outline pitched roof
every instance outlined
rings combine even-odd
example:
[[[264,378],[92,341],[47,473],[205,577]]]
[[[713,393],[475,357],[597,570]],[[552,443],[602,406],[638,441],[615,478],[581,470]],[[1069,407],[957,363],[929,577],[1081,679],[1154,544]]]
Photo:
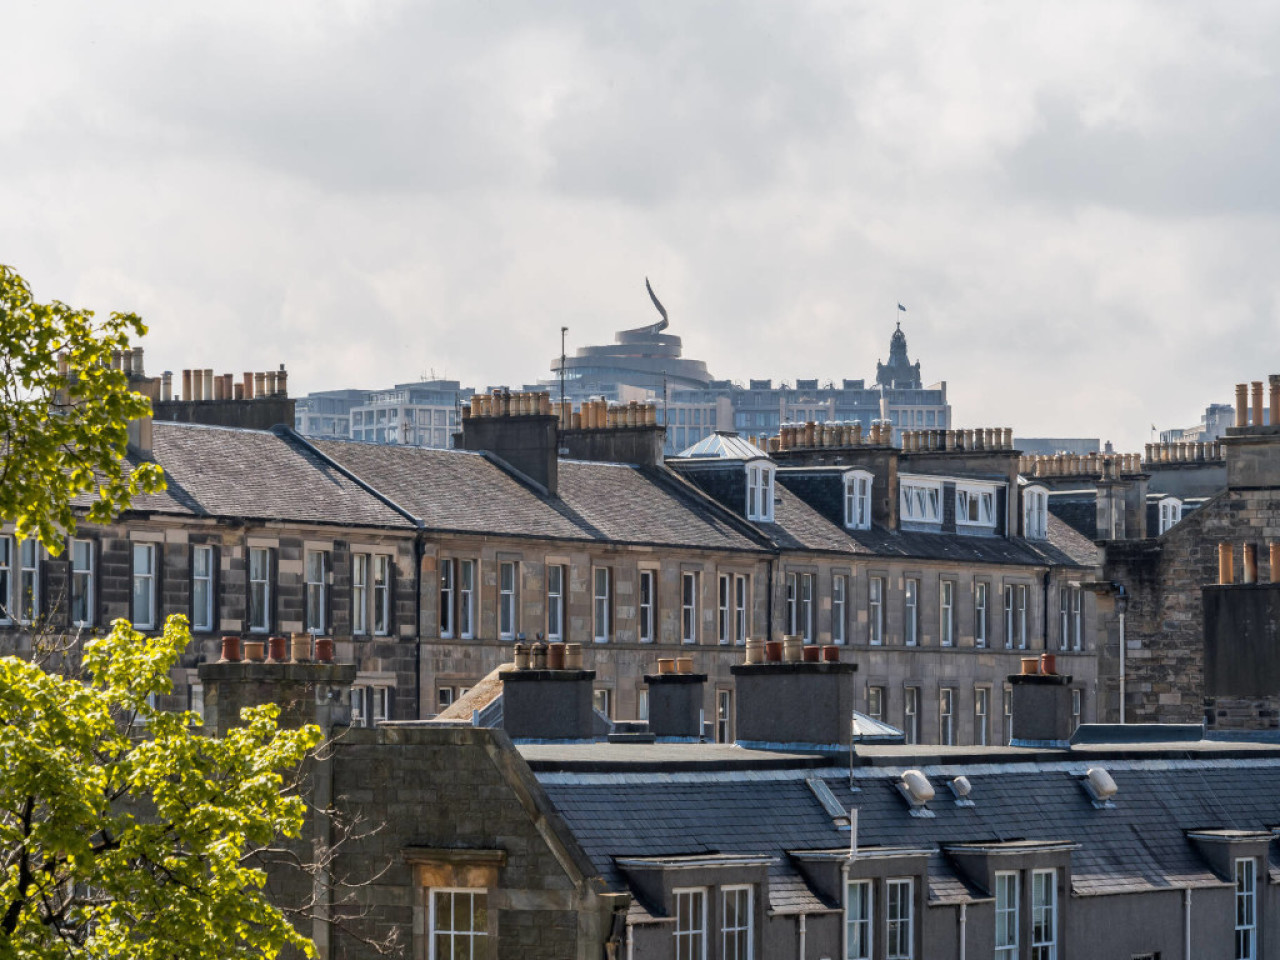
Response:
[[[766,452],[744,440],[736,432],[722,432],[716,431],[678,454],[676,459],[721,459],[745,461],[759,459],[769,459]]]
[[[168,487],[163,493],[134,497],[130,511],[205,517],[222,517],[414,529],[409,520],[334,467],[287,431],[276,432],[154,421],[151,459],[163,468]],[[125,462],[132,465],[140,461],[132,455]]]
[[[751,537],[742,524],[733,523],[701,495],[661,469],[649,470],[626,464],[562,460],[558,464],[558,496],[552,497],[525,483],[483,453],[404,447],[334,440],[312,440],[316,448],[418,519],[426,529],[582,541],[599,541],[724,550],[759,551],[764,545]]]
[[[922,767],[936,788],[932,818],[912,818],[894,785],[904,767],[829,767],[820,772],[840,805],[859,809],[859,838],[861,847],[911,846],[934,851],[929,860],[931,902],[974,897],[944,854],[947,846],[963,843],[1003,844],[1018,841],[1064,841],[1080,845],[1072,854],[1072,890],[1077,896],[1222,884],[1186,836],[1187,831],[1207,827],[1265,831],[1280,820],[1280,758],[1275,751],[1252,758],[1116,759],[1101,761],[1120,787],[1112,808],[1096,809],[1079,782],[1091,761],[1064,753],[1061,762],[1012,762],[997,750],[985,761]],[[566,773],[540,762],[534,773],[604,880],[618,890],[626,883],[614,862],[615,857],[705,852],[785,856],[786,851],[829,850],[848,846],[849,832],[841,830],[804,782],[815,770],[680,770],[641,776],[625,772]],[[944,784],[961,773],[972,782],[972,807],[956,806]],[[794,891],[794,881],[787,880],[786,897]]]

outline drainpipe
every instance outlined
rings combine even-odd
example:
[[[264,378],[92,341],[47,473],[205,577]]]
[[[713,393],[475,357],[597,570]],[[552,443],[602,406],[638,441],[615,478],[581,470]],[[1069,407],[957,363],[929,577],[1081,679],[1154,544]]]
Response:
[[[967,916],[967,903],[962,902],[960,905],[959,922],[959,945],[958,960],[966,960],[966,938]]]
[[[767,562],[767,580],[768,588],[766,592],[766,613],[767,619],[766,640],[773,641],[773,595],[775,587],[774,582],[774,561],[772,557]]]
[[[802,913],[799,916],[799,941],[798,960],[806,960],[806,914]]]
[[[1042,638],[1043,650],[1050,651],[1049,626],[1049,608],[1050,586],[1051,574],[1047,568],[1042,575]]]
[[[1191,910],[1192,888],[1187,886],[1184,890],[1184,960],[1191,960]]]
[[[1126,613],[1128,596],[1123,584],[1115,584],[1117,595],[1116,600],[1119,628],[1119,724],[1126,724],[1125,703],[1126,675]]]

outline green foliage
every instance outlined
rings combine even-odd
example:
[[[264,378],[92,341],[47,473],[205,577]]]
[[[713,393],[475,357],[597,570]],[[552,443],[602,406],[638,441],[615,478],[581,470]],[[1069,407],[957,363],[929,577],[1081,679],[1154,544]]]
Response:
[[[18,658],[0,660],[0,958],[130,958],[176,960],[234,957],[269,958],[289,945],[313,957],[313,947],[264,896],[265,873],[252,865],[251,855],[282,838],[298,838],[307,814],[303,800],[288,794],[284,773],[295,770],[322,737],[314,725],[293,731],[278,730],[274,705],[244,710],[241,725],[219,739],[200,734],[193,714],[164,712],[149,705],[149,696],[172,692],[169,670],[191,637],[184,617],[173,616],[160,637],[147,637],[117,619],[109,636],[88,642],[83,655],[88,681],[53,675]]]
[[[62,533],[75,530],[73,503],[80,496],[90,522],[107,523],[137,495],[164,489],[160,467],[144,463],[131,470],[120,465],[127,446],[127,422],[150,413],[149,399],[129,390],[127,374],[111,368],[112,353],[129,347],[130,337],[141,337],[147,329],[136,315],[113,313],[107,321],[95,321],[92,311],[77,310],[59,302],[36,304],[25,281],[11,269],[0,264],[0,458],[0,520],[15,522],[19,538],[38,537],[53,554],[61,551]],[[67,373],[59,372],[58,356],[66,357]]]

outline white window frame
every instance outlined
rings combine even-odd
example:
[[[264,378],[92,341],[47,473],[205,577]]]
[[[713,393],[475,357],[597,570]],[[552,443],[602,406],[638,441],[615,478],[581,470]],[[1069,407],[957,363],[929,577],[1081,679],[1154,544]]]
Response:
[[[774,480],[774,467],[767,463],[758,461],[746,464],[747,484],[746,517],[753,522],[773,522]]]
[[[1016,871],[997,871],[994,876],[995,897],[993,942],[995,960],[1019,960],[1019,899],[1020,873]]]
[[[990,689],[985,687],[976,687],[974,703],[974,744],[982,746],[988,745],[989,737]]]
[[[369,634],[369,602],[368,598],[370,566],[370,554],[357,553],[352,555],[352,635],[365,636]]]
[[[368,715],[366,708],[366,686],[352,686],[349,690],[349,700],[351,716],[349,724],[353,727],[362,727],[368,725],[367,719]]]
[[[641,642],[654,642],[656,634],[656,597],[657,581],[656,572],[652,570],[639,570],[639,606],[638,637]]]
[[[513,640],[519,631],[517,594],[518,580],[518,564],[514,561],[499,561],[499,602],[498,607],[499,639]]]
[[[1083,701],[1083,690],[1079,688],[1073,688],[1071,692],[1073,727],[1073,732],[1079,726],[1082,721]]]
[[[955,688],[947,687],[940,687],[939,692],[939,744],[944,745],[955,745],[955,719],[954,715],[955,693]]]
[[[1057,934],[1058,924],[1057,871],[1051,868],[1032,870],[1031,935],[1031,960],[1057,960]]]
[[[916,744],[920,743],[919,713],[920,687],[908,685],[904,687],[903,711],[904,719],[903,729],[905,742],[909,744]]]
[[[304,551],[304,612],[308,632],[314,635],[325,634],[327,627],[327,602],[329,559],[329,551],[308,549]],[[318,559],[318,569],[313,568],[313,559]]]
[[[1059,588],[1060,610],[1060,641],[1060,649],[1066,651],[1069,647],[1069,598],[1070,588],[1064,585]]]
[[[249,547],[246,570],[248,593],[246,607],[246,619],[249,633],[258,634],[270,632],[271,623],[271,550],[266,547]],[[259,606],[260,622],[254,619],[254,601],[255,589],[260,597]],[[261,560],[258,572],[263,575],[255,578],[255,556]]]
[[[920,579],[915,578],[906,578],[904,582],[903,597],[903,637],[905,646],[918,646],[920,641],[919,598]]]
[[[1023,488],[1023,534],[1026,539],[1042,540],[1047,539],[1048,495],[1047,489],[1038,485],[1031,485]]]
[[[744,645],[747,638],[749,622],[748,612],[749,608],[749,577],[738,573],[734,578],[735,631],[734,638],[737,645]]]
[[[30,538],[17,543],[18,567],[16,604],[17,622],[21,624],[30,624],[37,620],[41,611],[40,578],[41,550],[38,541]]]
[[[215,613],[216,601],[214,596],[216,579],[214,546],[205,544],[197,544],[192,547],[192,618],[191,629],[196,632],[212,632],[215,627]],[[205,574],[200,574],[200,558],[204,560]],[[203,585],[204,599],[200,601],[201,585]]]
[[[389,692],[390,688],[384,685],[378,685],[368,687],[368,705],[370,725],[374,725],[378,722],[388,720],[388,709],[390,696]]]
[[[868,700],[867,705],[867,715],[877,721],[884,722],[885,687],[877,685],[869,685],[867,689]]]
[[[717,578],[717,626],[718,642],[722,645],[729,645],[732,640],[732,577],[727,574],[719,574]]]
[[[92,627],[95,618],[96,574],[93,540],[71,539],[68,545],[70,576],[70,597],[69,612],[71,625],[78,628]],[[83,598],[84,616],[76,617],[77,598]],[[84,566],[79,565],[82,559],[86,562]]]
[[[1159,535],[1163,535],[1182,518],[1182,501],[1175,497],[1169,496],[1158,500]]]
[[[1083,589],[1079,587],[1071,587],[1072,650],[1080,652],[1083,648]]]
[[[871,880],[849,880],[846,887],[845,905],[846,943],[846,960],[872,960],[873,954],[875,920],[873,884]]]
[[[988,641],[988,621],[989,585],[982,581],[977,581],[974,588],[975,608],[974,637],[975,647],[986,648]]]
[[[997,486],[991,485],[957,484],[955,490],[955,514],[957,527],[969,527],[993,529],[997,526]]]
[[[939,584],[939,603],[940,625],[939,642],[942,647],[952,647],[955,642],[955,619],[954,614],[956,581],[949,579],[940,579]]]
[[[674,888],[672,892],[675,923],[673,934],[676,960],[707,960],[708,889],[704,887],[692,888]],[[683,909],[687,903],[688,909]]]
[[[553,641],[563,641],[565,637],[565,604],[564,600],[565,568],[558,564],[549,564],[547,568],[547,639]]]
[[[372,632],[374,636],[386,636],[390,634],[391,608],[392,556],[385,554],[373,554],[371,558],[371,574]]]
[[[133,627],[138,630],[152,630],[156,628],[157,612],[157,544],[148,542],[132,542],[131,547],[131,592],[130,613]],[[139,597],[138,593],[140,585],[145,585],[146,593],[143,609],[139,610]],[[145,558],[145,567],[140,573],[139,564],[140,558]]]
[[[716,742],[723,743],[732,742],[732,729],[733,711],[732,704],[733,698],[731,689],[716,689]]]
[[[7,536],[0,536],[0,624],[8,625],[14,622],[17,612],[14,607],[13,600],[16,580],[15,575],[15,558],[14,537]]]
[[[1005,646],[1009,649],[1027,650],[1027,586],[1023,584],[1005,584]]]
[[[477,561],[473,559],[459,559],[458,564],[458,598],[458,627],[460,639],[473,639],[476,631],[475,614],[475,599],[477,572]]]
[[[1257,960],[1257,861],[1253,858],[1236,858],[1234,863],[1235,903],[1235,922],[1234,927],[1235,951],[1234,956],[1235,960]]]
[[[842,645],[846,643],[848,576],[844,574],[833,574],[832,579],[831,608],[831,643],[838,645]]]
[[[752,885],[734,884],[721,887],[720,912],[721,943],[719,957],[723,960],[751,960],[754,956],[754,889]],[[730,923],[728,906],[731,895],[735,901],[735,923]]]
[[[681,578],[681,642],[687,644],[694,644],[698,642],[699,627],[698,604],[699,578],[697,572],[689,571],[683,571]]]
[[[914,960],[914,877],[892,878],[886,881],[886,947],[885,960]]]
[[[868,530],[871,526],[871,493],[873,482],[873,475],[867,471],[855,470],[846,473],[844,480],[844,523],[847,529],[856,530]]]
[[[815,638],[814,622],[815,616],[814,577],[813,573],[801,573],[799,577],[799,602],[800,634],[806,644],[813,643]]]
[[[475,897],[485,897],[483,906],[487,918],[490,908],[487,902],[487,892],[486,888],[434,887],[427,890],[429,908],[428,927],[428,960],[442,960],[436,949],[437,936],[445,935],[449,937],[450,945],[449,956],[464,955],[483,957],[489,955],[489,930],[476,930],[470,926],[475,910]],[[456,898],[461,894],[469,895],[466,929],[459,929],[455,926],[445,931],[438,930],[437,913],[437,896],[444,895]],[[451,904],[451,915],[457,917],[456,899]],[[459,940],[466,945],[467,950],[457,950]]]
[[[1003,744],[1007,746],[1011,742],[1012,726],[1012,689],[1007,684],[1002,687],[1002,704],[1003,726],[1002,734],[1003,740]]]
[[[593,567],[592,572],[593,594],[593,638],[596,643],[609,642],[611,635],[611,604],[612,582],[611,570],[607,567]]]
[[[443,639],[453,638],[455,618],[455,599],[456,587],[454,561],[450,558],[441,558],[440,563],[439,624],[439,636]]]
[[[868,640],[870,645],[879,646],[883,644],[884,634],[884,578],[877,576],[868,577]]]
[[[917,477],[900,478],[900,507],[901,519],[908,522],[938,524],[942,523],[942,483]]]

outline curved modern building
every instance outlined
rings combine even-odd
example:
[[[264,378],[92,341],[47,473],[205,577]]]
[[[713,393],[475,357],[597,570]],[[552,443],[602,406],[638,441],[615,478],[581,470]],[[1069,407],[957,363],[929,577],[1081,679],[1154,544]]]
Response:
[[[564,371],[567,395],[574,399],[594,395],[617,396],[619,384],[662,396],[665,383],[668,390],[706,388],[713,379],[703,361],[683,358],[681,338],[664,332],[669,324],[667,313],[645,280],[650,296],[662,319],[654,324],[618,331],[613,344],[580,347],[574,356],[565,358]],[[558,356],[551,363],[552,374],[558,379],[562,362]]]

